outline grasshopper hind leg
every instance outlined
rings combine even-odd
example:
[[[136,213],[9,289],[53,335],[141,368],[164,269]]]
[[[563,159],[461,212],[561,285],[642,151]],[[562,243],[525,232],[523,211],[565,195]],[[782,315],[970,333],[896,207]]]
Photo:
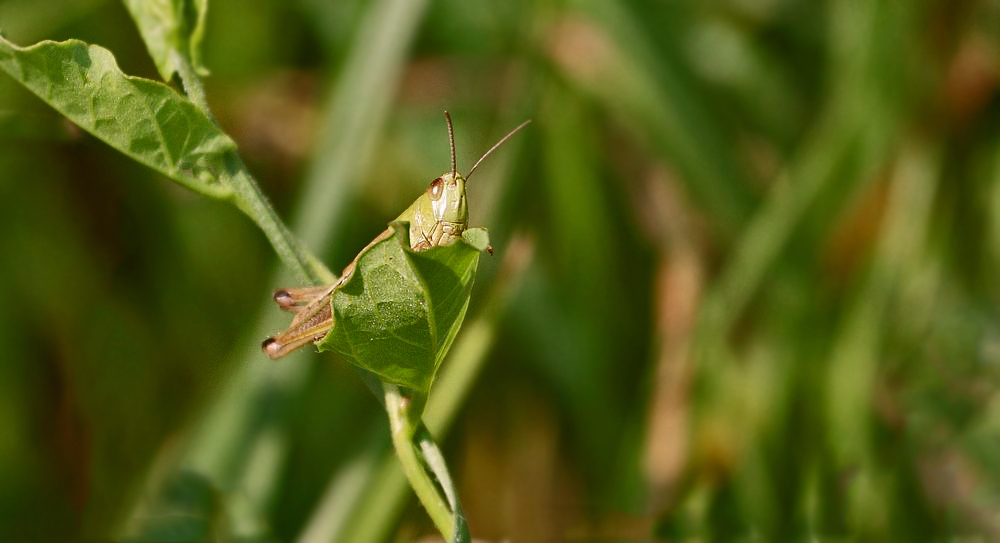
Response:
[[[323,334],[315,337],[299,337],[287,342],[280,341],[276,336],[268,338],[262,342],[261,347],[264,352],[272,359],[278,359],[322,337]]]
[[[280,358],[303,346],[321,339],[332,329],[333,321],[328,308],[325,314],[319,314],[305,322],[293,322],[291,326],[281,334],[267,338],[261,345],[262,350],[272,359]]]
[[[280,358],[297,349],[324,337],[333,328],[333,317],[330,302],[331,287],[308,287],[300,289],[281,289],[275,292],[274,297],[275,301],[282,309],[293,312],[295,316],[290,325],[285,331],[264,341],[261,346],[262,350],[272,359]]]
[[[308,307],[309,304],[321,297],[329,290],[330,286],[318,286],[314,287],[284,288],[275,290],[273,294],[273,299],[281,310],[297,313]]]

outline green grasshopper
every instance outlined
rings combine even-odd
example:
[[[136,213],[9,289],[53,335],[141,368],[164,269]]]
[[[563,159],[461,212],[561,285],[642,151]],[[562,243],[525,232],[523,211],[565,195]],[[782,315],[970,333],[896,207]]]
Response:
[[[445,111],[451,155],[451,170],[431,181],[427,189],[403,212],[396,218],[396,222],[408,222],[410,245],[413,250],[418,251],[449,244],[461,237],[468,226],[468,210],[466,196],[466,184],[481,162],[527,124],[529,120],[514,128],[483,154],[464,177],[457,172],[456,152],[451,116]],[[333,294],[352,277],[358,259],[376,244],[392,235],[392,229],[386,229],[366,246],[343,271],[341,276],[333,285],[325,286],[277,289],[272,296],[279,308],[294,313],[293,321],[284,332],[266,339],[262,344],[262,350],[272,359],[280,358],[299,348],[322,339],[334,326],[331,303]]]

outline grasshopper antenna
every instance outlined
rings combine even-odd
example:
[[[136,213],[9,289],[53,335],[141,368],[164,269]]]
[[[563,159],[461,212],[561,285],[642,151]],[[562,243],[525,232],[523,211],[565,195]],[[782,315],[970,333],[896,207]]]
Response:
[[[457,176],[457,164],[456,151],[452,120],[449,112],[445,110],[444,115],[446,119],[449,139],[451,158],[451,168],[452,180]]]
[[[509,132],[488,150],[487,150],[473,166],[465,177],[466,181],[471,177],[481,162],[502,145],[515,134],[531,122],[531,119],[528,119]]]

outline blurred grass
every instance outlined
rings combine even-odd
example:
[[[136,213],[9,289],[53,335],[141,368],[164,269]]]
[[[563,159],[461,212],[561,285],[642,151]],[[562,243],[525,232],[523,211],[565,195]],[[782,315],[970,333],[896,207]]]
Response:
[[[1000,395],[1000,99],[1000,4],[990,0],[893,2],[776,0],[511,2],[489,7],[460,1],[212,2],[206,44],[209,101],[290,224],[336,270],[449,165],[441,110],[454,116],[462,170],[503,132],[529,116],[535,123],[482,167],[471,185],[472,223],[488,226],[498,255],[483,261],[468,320],[438,385],[428,422],[443,441],[475,537],[490,540],[959,540],[1000,538]],[[0,531],[15,541],[54,541],[145,534],[146,540],[362,541],[415,539],[434,531],[395,470],[383,414],[358,377],[332,356],[307,354],[272,364],[256,351],[260,338],[282,325],[268,298],[282,276],[263,238],[237,211],[181,191],[75,130],[5,77],[0,79],[0,335]],[[112,48],[125,70],[150,77],[155,72],[121,4],[88,0],[52,5],[13,1],[0,6],[1,29],[15,42],[80,37]]]

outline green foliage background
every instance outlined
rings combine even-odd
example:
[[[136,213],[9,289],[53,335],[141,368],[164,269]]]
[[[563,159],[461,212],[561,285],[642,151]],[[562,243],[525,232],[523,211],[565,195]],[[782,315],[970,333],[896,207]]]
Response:
[[[427,422],[442,444],[475,538],[512,541],[617,540],[953,541],[963,537],[1000,538],[1000,98],[1000,3],[860,0],[479,2],[213,0],[202,39],[208,102],[293,230],[334,269],[341,268],[449,164],[442,110],[454,115],[462,170],[507,130],[529,116],[535,122],[480,168],[470,185],[472,224],[488,226],[497,256],[482,258],[466,323],[432,393]],[[193,194],[78,130],[5,75],[0,80],[0,534],[16,542],[78,539],[304,541],[410,540],[435,531],[397,471],[383,411],[354,371],[332,354],[304,353],[271,363],[258,349],[259,341],[287,322],[270,303],[270,290],[288,281],[260,230],[234,207]],[[105,0],[6,1],[0,4],[0,30],[16,44],[77,38],[109,48],[126,74],[157,78],[157,70],[123,4]]]

